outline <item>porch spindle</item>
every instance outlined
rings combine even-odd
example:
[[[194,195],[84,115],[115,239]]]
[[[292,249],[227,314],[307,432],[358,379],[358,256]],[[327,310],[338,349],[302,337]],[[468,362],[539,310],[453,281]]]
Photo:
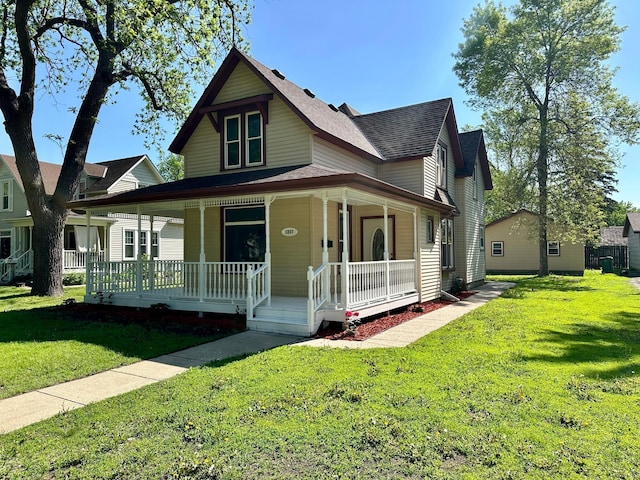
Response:
[[[155,260],[153,254],[153,230],[154,216],[150,214],[150,228],[148,241],[149,251],[149,276],[148,280],[149,286],[149,291],[153,292],[154,288],[155,272]]]

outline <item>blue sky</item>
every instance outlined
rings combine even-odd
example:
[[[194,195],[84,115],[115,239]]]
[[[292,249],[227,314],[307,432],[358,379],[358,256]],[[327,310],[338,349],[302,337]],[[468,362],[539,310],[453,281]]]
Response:
[[[479,0],[401,0],[394,2],[379,0],[325,0],[318,2],[299,0],[254,0],[253,21],[246,29],[245,35],[251,46],[250,54],[264,65],[278,69],[299,86],[310,89],[325,102],[338,105],[345,101],[362,114],[452,96],[459,127],[479,125],[482,113],[470,110],[465,104],[467,98],[452,70],[454,61],[451,55],[462,40],[461,31],[462,19],[468,17]],[[93,162],[124,157],[147,152],[155,161],[157,153],[144,148],[144,139],[131,135],[131,128],[141,103],[132,91],[119,94],[119,103],[103,107],[89,150],[88,161]],[[619,68],[615,83],[619,91],[640,103],[638,47],[640,43],[640,2],[628,0],[614,0],[617,23],[628,27],[622,38],[622,50],[612,58],[612,64]],[[41,161],[61,162],[60,148],[43,136],[48,133],[67,136],[72,119],[67,113],[64,99],[56,104],[41,96],[34,121],[34,134]],[[629,201],[640,208],[640,147],[623,147],[624,155],[618,174],[618,193],[613,196],[617,200]],[[0,134],[0,153],[12,153],[12,147],[3,130]],[[172,139],[172,132],[168,132],[166,146]]]

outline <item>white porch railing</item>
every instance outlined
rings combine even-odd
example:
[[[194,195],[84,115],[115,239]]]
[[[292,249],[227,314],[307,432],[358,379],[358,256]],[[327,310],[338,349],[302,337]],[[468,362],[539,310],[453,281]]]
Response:
[[[63,266],[64,270],[83,270],[86,268],[87,256],[89,256],[92,262],[103,262],[105,258],[105,251],[95,252],[79,252],[75,250],[63,250]]]
[[[136,262],[135,260],[118,262],[91,262],[87,282],[87,294],[94,294],[98,292],[119,294],[152,294],[167,298],[172,297],[207,300],[219,300],[245,302],[249,292],[247,282],[249,268],[253,269],[253,276],[261,275],[262,280],[257,281],[259,294],[262,295],[265,274],[262,268],[266,265],[261,262],[204,262],[186,262],[175,260],[153,260]]]
[[[307,318],[310,333],[316,331],[315,318],[315,313],[330,300],[330,280],[329,276],[331,271],[329,264],[324,264],[314,271],[312,266],[308,267],[307,277],[308,283]]]
[[[400,297],[409,293],[417,292],[416,279],[416,260],[402,260],[366,262],[349,262],[347,266],[348,272],[348,289],[345,296],[343,289],[342,275],[344,267],[343,263],[330,263],[329,282],[330,303],[341,305],[346,311]]]
[[[251,320],[255,318],[255,309],[259,304],[268,299],[270,295],[269,290],[269,280],[270,274],[268,264],[264,262],[264,264],[255,269],[250,265],[248,266],[247,275],[247,285],[248,289],[247,298],[247,306],[246,310],[247,320]]]

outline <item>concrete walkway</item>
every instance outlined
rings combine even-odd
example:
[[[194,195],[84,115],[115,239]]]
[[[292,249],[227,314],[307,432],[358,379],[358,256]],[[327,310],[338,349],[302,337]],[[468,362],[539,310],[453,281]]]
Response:
[[[490,282],[477,289],[478,293],[464,300],[420,316],[363,341],[313,339],[248,331],[188,349],[121,367],[76,380],[40,389],[0,401],[0,433],[6,433],[51,417],[62,412],[82,407],[88,404],[128,392],[175,376],[190,368],[204,365],[210,362],[258,352],[284,345],[293,345],[321,347],[361,348],[403,347],[486,303],[514,285],[506,282]]]

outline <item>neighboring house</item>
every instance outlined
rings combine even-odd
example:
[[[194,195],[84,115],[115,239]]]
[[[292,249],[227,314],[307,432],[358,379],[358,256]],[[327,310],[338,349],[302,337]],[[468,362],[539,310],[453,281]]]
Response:
[[[537,232],[538,219],[537,214],[523,209],[487,224],[485,232],[487,245],[486,268],[488,273],[534,273],[539,271],[540,259]],[[555,235],[559,233],[553,222],[549,222],[548,233],[547,251],[549,271],[553,273],[580,275],[584,274],[585,259],[584,252],[584,245],[570,242],[561,242]]]
[[[458,279],[473,285],[484,281],[484,190],[492,188],[482,131],[459,135],[451,98],[363,115],[344,103],[339,107],[322,102],[311,91],[292,84],[281,72],[268,68],[234,48],[228,55],[169,148],[185,158],[185,179],[134,191],[72,202],[72,207],[97,212],[182,216],[185,223],[184,263],[152,262],[153,275],[144,275],[142,263],[127,277],[101,261],[91,266],[86,301],[98,301],[96,293],[109,294],[111,303],[143,307],[161,301],[176,309],[219,312],[246,312],[248,329],[312,335],[323,321],[343,321],[347,312],[357,311],[361,318],[420,301],[436,299]]]
[[[94,260],[107,261],[136,260],[138,251],[157,258],[181,260],[183,252],[182,220],[165,217],[154,218],[152,227],[150,217],[141,218],[140,227],[136,216],[112,215],[93,216],[88,229],[86,216],[71,211],[68,216],[64,231],[63,246],[63,268],[65,272],[84,271],[86,267],[86,259],[89,254]],[[14,157],[0,154],[0,189],[2,196],[0,207],[0,281],[9,281],[10,277],[32,273],[33,259],[31,240],[33,221],[28,210],[26,196]],[[88,198],[165,183],[155,166],[146,155],[138,156],[93,164],[87,163],[81,175],[76,199]],[[46,194],[53,194],[62,165],[44,162],[40,163]],[[138,242],[138,228],[142,230],[142,241]]]
[[[623,236],[627,238],[628,243],[629,267],[631,270],[640,271],[640,212],[637,213],[627,213],[623,230]]]

